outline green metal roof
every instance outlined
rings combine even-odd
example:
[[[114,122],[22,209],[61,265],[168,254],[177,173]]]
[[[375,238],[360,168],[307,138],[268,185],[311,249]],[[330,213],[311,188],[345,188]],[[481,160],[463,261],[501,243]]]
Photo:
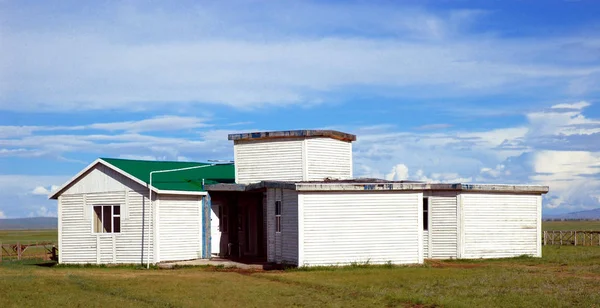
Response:
[[[202,180],[206,184],[231,183],[235,183],[235,169],[233,164],[222,164],[212,165],[207,163],[189,162],[161,161],[151,161],[105,158],[100,158],[104,161],[108,163],[147,184],[149,183],[149,175],[151,171],[167,170],[200,166],[207,166],[201,168],[163,173],[154,173],[152,177],[152,186],[160,190],[185,191],[204,191],[202,185]]]

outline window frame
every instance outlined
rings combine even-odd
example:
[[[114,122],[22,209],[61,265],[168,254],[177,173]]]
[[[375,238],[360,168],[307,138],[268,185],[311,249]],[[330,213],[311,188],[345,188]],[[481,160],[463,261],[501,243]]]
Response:
[[[120,204],[91,204],[92,210],[92,234],[100,235],[101,234],[121,234],[122,218],[122,208]],[[105,208],[110,206],[110,232],[105,232],[104,224],[105,220]],[[101,215],[99,224],[101,232],[97,232],[98,214],[97,215],[96,208],[99,207]],[[118,227],[119,231],[115,231],[115,218],[119,219]],[[115,208],[118,207],[118,214],[115,214]]]
[[[275,202],[275,232],[277,233],[281,233],[282,229],[281,223],[282,211],[283,211],[282,206],[282,201],[278,200],[276,201]]]
[[[422,206],[421,210],[423,214],[423,231],[429,231],[430,215],[431,206],[430,202],[429,197],[423,197]]]

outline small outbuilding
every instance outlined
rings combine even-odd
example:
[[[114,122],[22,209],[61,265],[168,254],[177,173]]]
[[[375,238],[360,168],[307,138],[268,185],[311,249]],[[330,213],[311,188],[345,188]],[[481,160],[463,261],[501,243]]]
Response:
[[[61,263],[150,263],[215,257],[289,264],[298,266],[341,265],[353,263],[419,264],[425,259],[472,258],[498,258],[524,255],[541,256],[541,229],[542,195],[548,192],[547,186],[445,183],[441,184],[373,179],[354,179],[352,168],[352,143],[357,136],[330,130],[300,130],[292,131],[264,132],[228,135],[234,143],[235,164],[216,165],[195,163],[138,161],[115,159],[99,159],[86,168],[50,197],[58,200],[59,226],[59,254]]]

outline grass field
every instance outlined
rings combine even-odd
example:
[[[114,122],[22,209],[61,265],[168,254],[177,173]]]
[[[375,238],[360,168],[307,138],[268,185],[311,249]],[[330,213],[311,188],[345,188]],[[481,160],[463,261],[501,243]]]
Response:
[[[548,231],[554,230],[561,231],[600,231],[600,221],[543,221],[543,230]]]
[[[544,247],[544,259],[522,258],[500,260],[438,261],[417,267],[354,267],[334,269],[330,268],[266,272],[234,271],[216,268],[184,268],[169,270],[127,268],[71,267],[47,267],[17,263],[0,264],[0,307],[57,306],[108,307],[112,306],[133,307],[284,307],[294,306],[315,307],[435,307],[565,307],[569,306],[588,307],[600,307],[600,247],[564,247]]]
[[[18,242],[24,243],[37,242],[58,242],[57,230],[0,230],[0,241],[4,244],[15,244]]]

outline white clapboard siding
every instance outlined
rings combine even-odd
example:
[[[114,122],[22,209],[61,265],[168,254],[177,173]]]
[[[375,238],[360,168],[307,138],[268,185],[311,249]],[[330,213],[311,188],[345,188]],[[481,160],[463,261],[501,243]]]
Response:
[[[236,178],[237,183],[244,184],[258,182],[265,180],[297,181],[303,181],[303,140],[299,139],[277,139],[275,140],[243,141],[236,141],[234,147]]]
[[[267,223],[266,233],[267,237],[267,260],[270,262],[276,262],[276,242],[281,239],[276,238],[275,225],[275,208],[276,194],[278,193],[278,189],[267,189],[266,196],[266,205],[264,214],[265,220]]]
[[[159,254],[160,261],[172,261],[196,259],[202,257],[202,211],[201,198],[197,196],[169,196],[159,196],[158,210]]]
[[[122,218],[121,227],[121,233],[115,235],[116,241],[116,255],[117,263],[124,263],[135,264],[146,263],[150,258],[150,263],[154,263],[154,247],[153,243],[154,239],[153,225],[152,223],[154,214],[148,200],[148,191],[128,191],[127,204],[128,219]],[[153,193],[153,199],[157,198]]]
[[[100,193],[113,191],[140,190],[144,188],[142,186],[123,175],[101,164],[97,164],[94,168],[91,169],[78,180],[68,187],[62,194]]]
[[[97,237],[92,234],[92,219],[84,219],[84,196],[80,194],[76,195],[62,195],[58,206],[61,207],[61,233],[59,251],[61,263],[97,263]]]
[[[111,234],[101,234],[103,235],[98,235],[98,239],[99,247],[98,251],[100,263],[103,264],[114,263],[115,256],[114,245],[115,237]]]
[[[329,138],[311,138],[306,140],[307,177],[305,180],[313,181],[316,180],[322,180],[326,178],[339,179],[347,179],[352,178],[352,143]]]
[[[462,203],[461,215],[462,219],[462,258],[492,258],[513,257],[523,255],[539,255],[540,230],[538,221],[541,204],[537,195],[518,195],[483,193],[464,193],[461,195]]]
[[[458,254],[457,231],[457,200],[456,193],[439,193],[430,197],[429,196],[430,212],[430,234],[431,242],[429,246],[431,250],[431,258],[436,259],[442,259],[457,258]]]
[[[300,228],[301,238],[300,265],[308,266],[327,265],[341,265],[356,262],[367,262],[375,264],[390,262],[394,264],[414,264],[423,262],[422,245],[422,193],[404,192],[363,192],[326,193],[308,192],[299,194],[301,217]]]
[[[267,258],[269,262],[296,264],[298,263],[298,193],[292,190],[271,188],[267,190],[266,210],[265,215],[267,223]],[[281,229],[280,233],[276,232],[275,215],[275,201],[282,201]]]
[[[146,192],[124,191],[112,192],[80,194],[63,194],[60,199],[61,213],[61,233],[60,248],[61,263],[124,263],[128,264],[146,262],[149,255],[151,264],[153,261],[153,235],[151,221],[153,213],[150,206],[146,207],[146,217],[144,229],[144,249],[142,253],[142,221],[143,205],[147,203]],[[121,232],[112,234],[94,234],[92,226],[94,205],[121,205]]]
[[[429,258],[429,231],[425,230],[423,232],[423,248],[424,258]]]
[[[281,235],[282,239],[281,246],[282,253],[281,254],[281,262],[293,264],[298,264],[298,193],[293,190],[283,189],[282,204],[282,230]]]

